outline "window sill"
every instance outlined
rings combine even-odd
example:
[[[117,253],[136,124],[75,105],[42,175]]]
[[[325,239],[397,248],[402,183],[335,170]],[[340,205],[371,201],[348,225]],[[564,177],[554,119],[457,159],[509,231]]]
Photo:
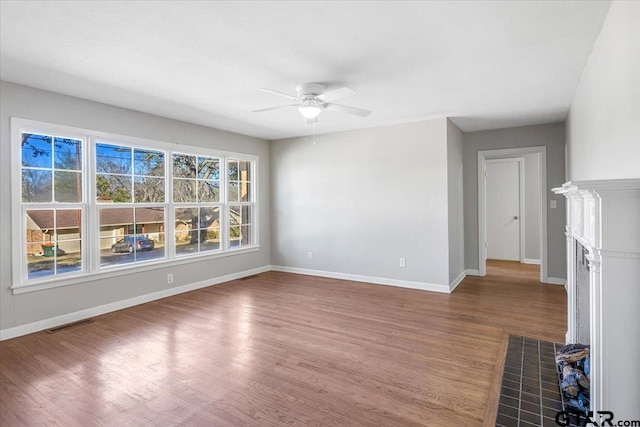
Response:
[[[215,254],[196,255],[183,258],[165,259],[150,262],[137,266],[129,266],[110,269],[92,273],[86,273],[68,277],[32,283],[12,285],[11,289],[14,295],[22,294],[60,287],[78,284],[98,280],[102,280],[125,275],[129,275],[157,269],[206,261],[209,260],[250,253],[259,251],[262,247],[258,245],[240,249],[234,249]]]

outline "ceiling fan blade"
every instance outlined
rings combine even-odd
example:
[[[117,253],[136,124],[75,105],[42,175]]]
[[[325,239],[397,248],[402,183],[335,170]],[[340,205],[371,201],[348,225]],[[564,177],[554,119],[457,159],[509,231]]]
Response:
[[[253,110],[251,111],[255,113],[264,112],[281,108],[288,107],[292,107],[290,106],[296,107],[299,105],[295,104],[290,104],[288,105],[284,105],[272,107],[265,108],[261,109]]]
[[[371,111],[354,107],[337,104],[331,103],[326,103],[321,106],[325,109],[332,111],[342,112],[363,117],[368,116],[371,112]]]
[[[298,101],[301,99],[295,96],[286,94],[281,92],[266,88],[260,88],[260,91],[273,94],[279,96],[286,97],[286,98]]]
[[[356,93],[355,91],[347,87],[343,87],[328,91],[316,97],[321,101],[326,102],[344,98],[355,95]]]

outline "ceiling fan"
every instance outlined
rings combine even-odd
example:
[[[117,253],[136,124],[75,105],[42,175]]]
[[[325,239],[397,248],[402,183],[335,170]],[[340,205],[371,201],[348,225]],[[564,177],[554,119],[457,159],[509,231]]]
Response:
[[[322,84],[314,83],[307,83],[296,86],[297,96],[294,96],[270,89],[264,88],[259,89],[264,92],[287,98],[297,102],[289,104],[255,110],[252,112],[263,112],[286,107],[297,107],[298,110],[305,119],[312,120],[316,119],[323,110],[335,111],[365,117],[369,115],[371,111],[354,107],[337,104],[330,102],[331,101],[355,95],[355,91],[346,87],[342,87],[325,92],[325,88]]]

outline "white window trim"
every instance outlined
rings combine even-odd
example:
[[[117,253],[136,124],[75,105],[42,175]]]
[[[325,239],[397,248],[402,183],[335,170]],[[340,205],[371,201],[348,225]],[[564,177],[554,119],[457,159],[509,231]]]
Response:
[[[260,250],[258,216],[258,156],[254,155],[153,140],[31,120],[11,117],[12,192],[11,196],[12,228],[12,289],[14,294],[18,294],[147,271],[155,269],[248,253]],[[84,199],[82,232],[85,239],[82,248],[83,265],[81,272],[49,276],[43,279],[28,280],[26,273],[26,252],[23,247],[25,209],[41,208],[48,203],[28,205],[23,204],[21,198],[22,179],[21,136],[23,132],[60,135],[81,139],[84,143],[82,156],[84,173],[82,190]],[[95,147],[96,141],[143,148],[165,151],[165,200],[162,204],[165,208],[165,241],[170,243],[165,246],[165,257],[141,263],[126,264],[104,268],[100,268],[100,257],[91,254],[99,253],[99,204],[89,199],[95,190],[96,178]],[[220,195],[221,235],[220,250],[176,256],[174,245],[175,237],[175,207],[180,206],[172,202],[172,156],[174,152],[184,154],[219,157],[221,161]],[[230,249],[228,231],[229,227],[227,215],[229,203],[226,198],[227,190],[227,162],[229,158],[251,162],[252,192],[250,202],[239,202],[252,205],[251,232],[251,245]],[[142,205],[131,203],[126,206],[134,208]]]

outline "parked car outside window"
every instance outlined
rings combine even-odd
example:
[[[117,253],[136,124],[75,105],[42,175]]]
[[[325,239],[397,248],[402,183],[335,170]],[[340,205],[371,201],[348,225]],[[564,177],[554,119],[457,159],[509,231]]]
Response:
[[[134,250],[141,251],[147,250],[149,251],[154,249],[154,241],[143,236],[126,236],[119,240],[111,246],[111,250],[113,253],[124,252],[132,253]]]

